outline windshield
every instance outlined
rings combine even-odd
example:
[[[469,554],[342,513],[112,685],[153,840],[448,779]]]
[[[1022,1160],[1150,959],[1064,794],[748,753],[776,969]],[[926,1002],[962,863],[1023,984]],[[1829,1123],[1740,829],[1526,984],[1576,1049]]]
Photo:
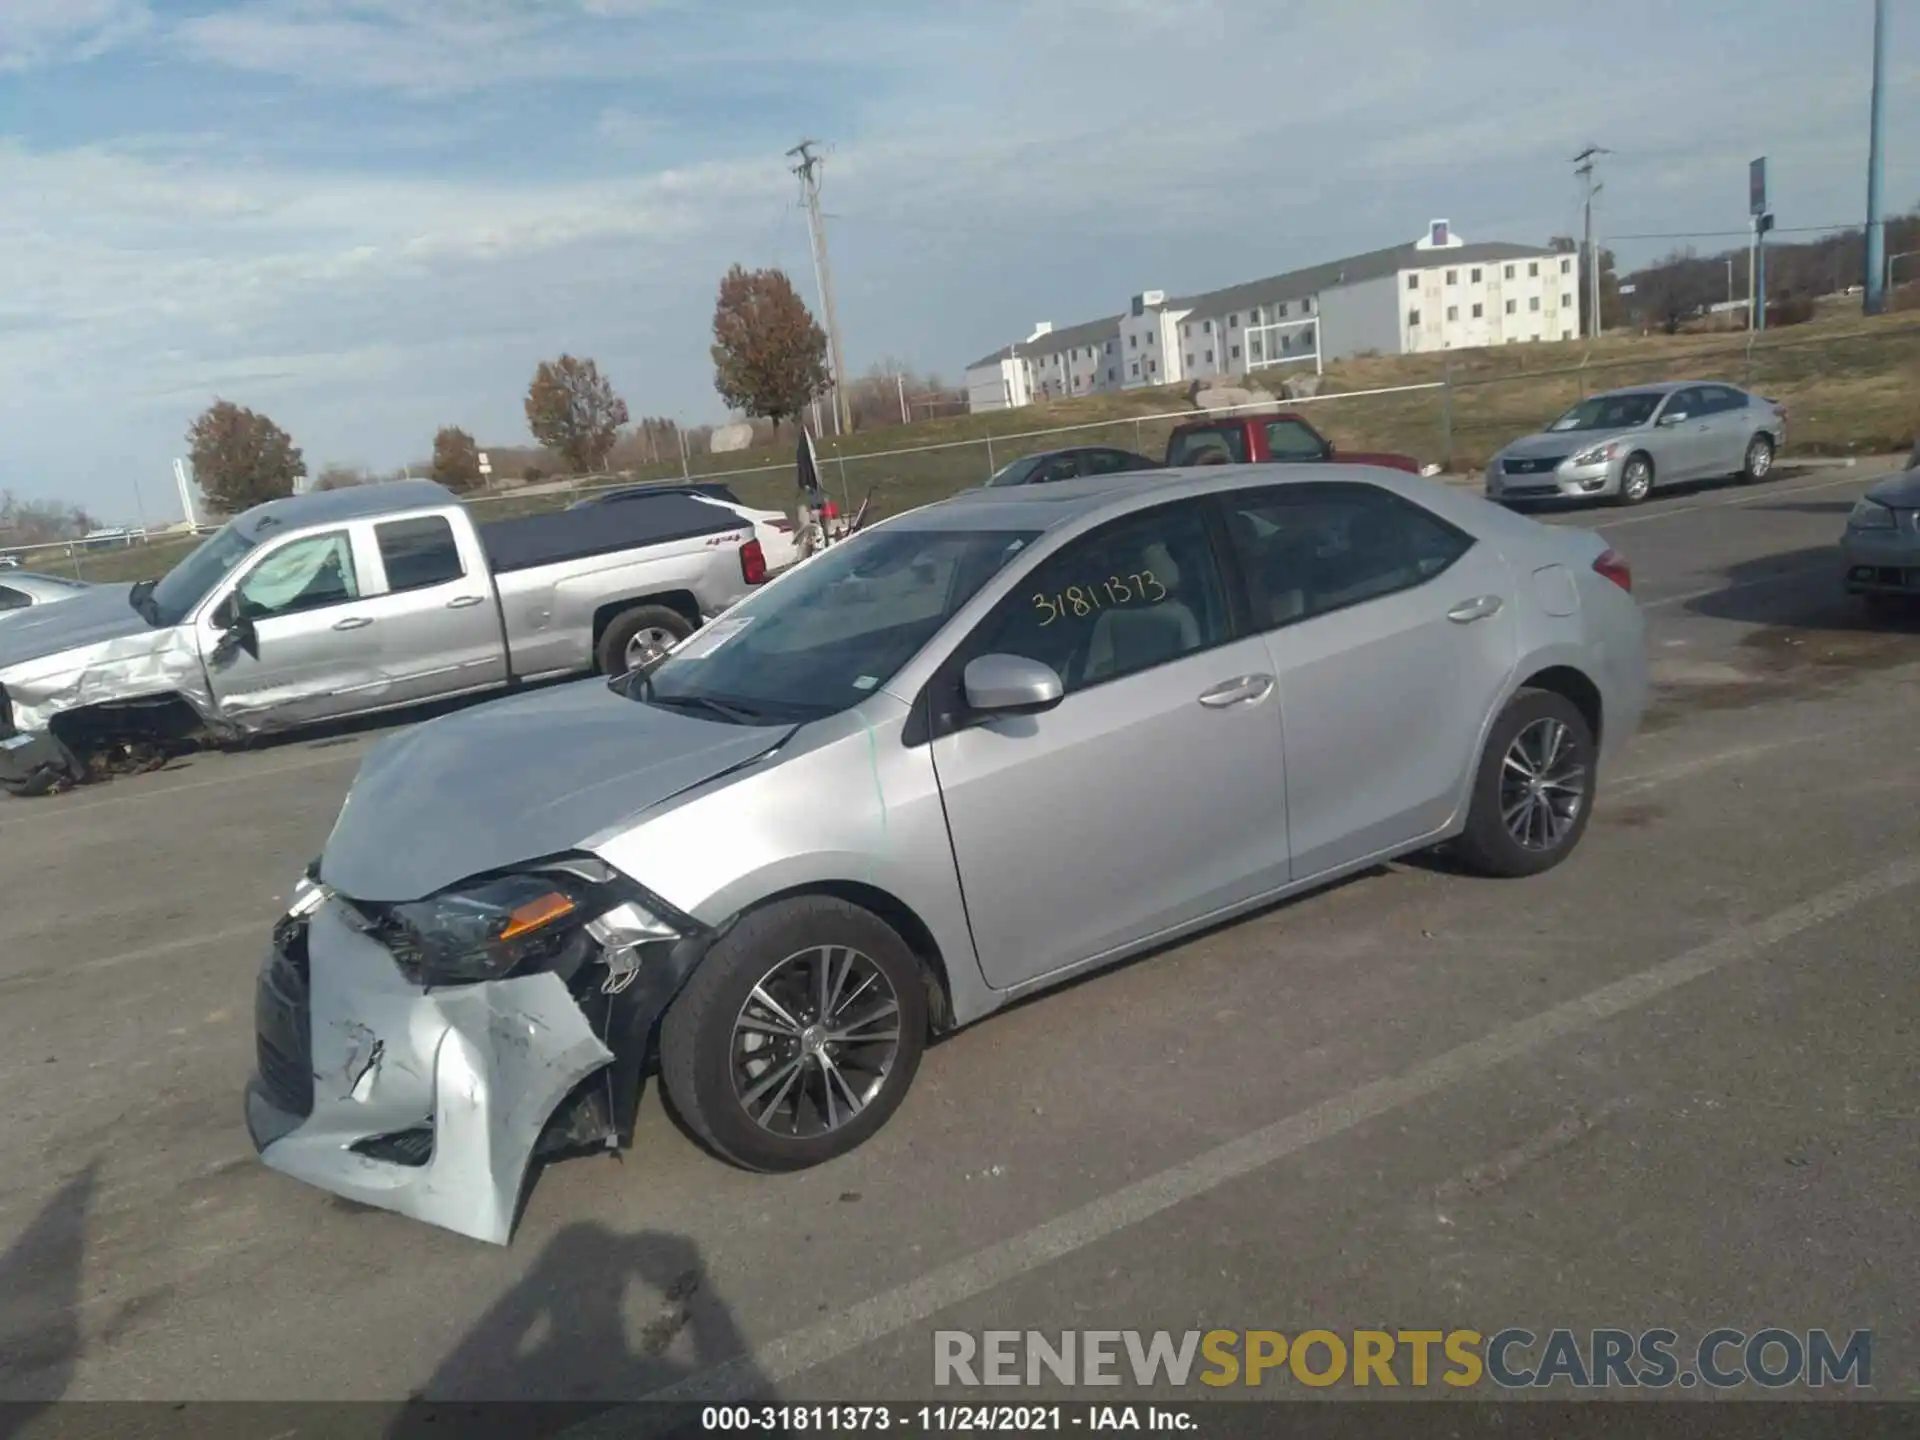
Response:
[[[1168,468],[1214,464],[1239,464],[1247,462],[1246,436],[1244,426],[1237,423],[1218,427],[1191,429],[1175,434],[1168,451]]]
[[[1026,483],[1033,470],[1043,456],[1029,456],[1011,462],[996,472],[986,483],[987,487],[1019,486]]]
[[[255,543],[229,524],[197,547],[162,578],[153,589],[145,613],[150,622],[157,626],[178,625],[206,596],[254,547]]]
[[[887,528],[860,534],[805,563],[792,577],[741,604],[688,639],[627,693],[644,702],[693,710],[746,723],[813,719],[851,707],[892,678],[973,595],[1040,533]]]
[[[1548,432],[1610,430],[1636,427],[1648,423],[1664,396],[1659,393],[1648,392],[1593,397],[1578,404],[1548,427]]]

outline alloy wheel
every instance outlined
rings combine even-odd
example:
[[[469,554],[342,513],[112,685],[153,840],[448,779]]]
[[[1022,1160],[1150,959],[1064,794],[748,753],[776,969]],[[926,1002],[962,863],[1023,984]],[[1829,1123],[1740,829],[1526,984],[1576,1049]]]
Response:
[[[1545,717],[1526,725],[1513,739],[1504,758],[1501,779],[1501,815],[1508,832],[1519,846],[1532,851],[1550,851],[1558,847],[1574,829],[1587,797],[1588,782],[1587,767],[1569,726],[1557,718]]]
[[[900,1052],[900,1000],[883,970],[864,952],[845,946],[818,946],[789,956],[771,967],[750,992],[735,1019],[732,1041],[731,1067],[736,1099],[748,1116],[763,1129],[780,1137],[806,1139],[837,1131],[857,1117],[884,1088]]]
[[[648,627],[637,631],[628,641],[624,653],[625,668],[630,672],[640,669],[677,643],[677,637],[663,627]]]
[[[1638,500],[1647,496],[1651,486],[1651,474],[1645,461],[1636,458],[1628,462],[1622,477],[1622,491],[1630,500]]]
[[[1755,481],[1764,478],[1771,468],[1772,446],[1761,437],[1755,437],[1748,447],[1746,462],[1746,475]]]

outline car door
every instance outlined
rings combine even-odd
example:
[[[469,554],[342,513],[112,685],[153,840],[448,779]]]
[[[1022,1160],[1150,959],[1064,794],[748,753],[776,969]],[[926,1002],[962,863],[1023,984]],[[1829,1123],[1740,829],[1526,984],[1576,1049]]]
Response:
[[[1701,413],[1707,401],[1698,387],[1687,387],[1670,394],[1658,413],[1646,443],[1653,456],[1656,482],[1660,484],[1698,479],[1711,473],[1710,418]]]
[[[1189,499],[1127,516],[1079,538],[1036,564],[957,651],[930,687],[933,757],[978,957],[988,984],[1007,989],[1284,886],[1288,875],[1283,748],[1266,647],[1240,624],[1202,504]],[[1057,706],[1040,714],[968,724],[958,694],[966,661],[993,652],[1045,661],[1061,675],[1067,693]]]
[[[381,566],[380,593],[363,610],[370,638],[376,639],[387,687],[383,703],[409,703],[505,684],[508,677],[506,647],[484,555],[469,527],[464,546],[448,516],[435,514],[377,521],[372,524],[373,548]]]
[[[1222,495],[1218,502],[1252,593],[1251,607],[1276,684],[1285,741],[1289,831],[1295,880],[1318,875],[1430,835],[1452,818],[1476,764],[1482,727],[1510,680],[1518,655],[1513,576],[1495,549],[1411,501],[1368,482],[1331,481],[1247,488]]]
[[[378,565],[354,527],[344,526],[264,546],[241,571],[218,588],[196,623],[201,653],[214,697],[224,713],[247,729],[274,728],[354,713],[375,706],[386,686],[377,636],[371,634],[373,601],[366,595],[362,577]],[[251,633],[216,628],[213,617],[231,597],[229,607],[249,624]]]
[[[1707,429],[1702,459],[1706,474],[1713,477],[1732,476],[1744,466],[1746,446],[1752,435],[1746,394],[1725,385],[1699,386],[1703,398]]]

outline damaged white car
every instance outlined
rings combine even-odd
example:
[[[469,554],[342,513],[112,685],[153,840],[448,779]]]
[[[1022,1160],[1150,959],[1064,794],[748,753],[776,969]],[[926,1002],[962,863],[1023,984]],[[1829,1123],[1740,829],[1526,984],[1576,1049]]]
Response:
[[[480,524],[452,493],[429,481],[412,481],[310,494],[267,502],[235,518],[155,582],[91,587],[58,605],[24,611],[0,627],[0,789],[23,795],[61,788],[121,764],[144,768],[174,751],[597,670],[615,675],[671,646],[766,579],[767,565],[749,521],[682,496],[598,514],[538,514]]]
[[[1525,876],[1560,863],[1583,834],[1601,759],[1633,734],[1646,694],[1644,633],[1624,563],[1589,531],[1553,529],[1398,472],[1262,465],[970,492],[864,530],[770,583],[655,663],[624,676],[500,702],[386,739],[368,756],[318,860],[277,929],[256,989],[257,1072],[245,1093],[247,1128],[267,1165],[335,1193],[504,1244],[536,1156],[629,1142],[643,1078],[656,1067],[675,1110],[716,1155],[753,1170],[792,1170],[843,1155],[878,1130],[904,1099],[928,1039],[1038,989],[1404,852],[1451,840],[1483,871]]]

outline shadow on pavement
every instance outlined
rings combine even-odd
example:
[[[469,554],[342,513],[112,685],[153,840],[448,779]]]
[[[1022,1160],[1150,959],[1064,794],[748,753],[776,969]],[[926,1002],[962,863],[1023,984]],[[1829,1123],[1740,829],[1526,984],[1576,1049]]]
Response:
[[[1742,648],[1763,652],[1792,647],[1767,632],[1819,632],[1825,636],[1912,634],[1919,607],[1904,604],[1878,605],[1844,591],[1844,566],[1837,545],[1822,545],[1753,558],[1727,567],[1722,588],[1684,603],[1687,613],[1764,628],[1742,640]]]
[[[651,1230],[623,1236],[593,1222],[570,1225],[554,1237],[525,1276],[479,1320],[387,1430],[388,1440],[544,1435],[585,1425],[604,1415],[617,1433],[643,1433],[649,1428],[638,1413],[609,1414],[618,1407],[743,1355],[748,1347],[727,1306],[709,1283],[698,1248],[684,1236]],[[749,1372],[740,1380],[756,1396],[768,1388]]]
[[[0,1438],[20,1434],[37,1413],[61,1399],[70,1384],[84,1345],[80,1316],[87,1213],[98,1178],[98,1161],[94,1161],[57,1191],[0,1258]]]

